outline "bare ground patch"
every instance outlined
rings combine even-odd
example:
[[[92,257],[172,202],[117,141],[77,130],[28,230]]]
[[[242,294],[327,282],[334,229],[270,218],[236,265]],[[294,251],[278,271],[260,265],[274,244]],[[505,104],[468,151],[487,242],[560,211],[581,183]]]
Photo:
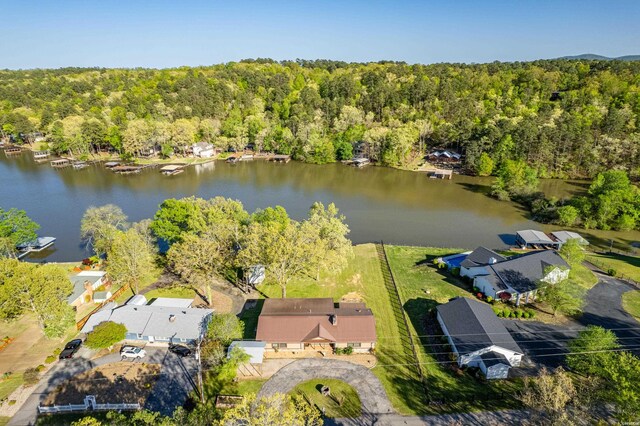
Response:
[[[98,403],[136,403],[144,404],[152,389],[154,382],[159,378],[160,366],[152,364],[136,363],[111,363],[91,370],[76,376],[60,386],[46,397],[43,405],[81,404],[86,395],[95,395]]]
[[[362,295],[357,292],[351,292],[346,294],[341,298],[341,302],[350,303],[359,303],[364,301],[364,299]]]

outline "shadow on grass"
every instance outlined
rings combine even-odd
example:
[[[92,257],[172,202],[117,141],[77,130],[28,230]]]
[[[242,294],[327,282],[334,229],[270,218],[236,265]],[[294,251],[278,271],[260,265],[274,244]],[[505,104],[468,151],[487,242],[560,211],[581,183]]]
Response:
[[[240,320],[244,322],[243,339],[255,339],[256,333],[257,332],[258,318],[264,304],[264,299],[247,299],[239,316]]]

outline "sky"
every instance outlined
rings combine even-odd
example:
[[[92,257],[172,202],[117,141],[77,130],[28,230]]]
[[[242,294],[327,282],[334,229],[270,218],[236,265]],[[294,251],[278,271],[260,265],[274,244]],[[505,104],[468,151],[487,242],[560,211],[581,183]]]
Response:
[[[395,60],[409,63],[523,61],[587,53],[594,53],[612,57],[640,53],[640,0],[525,0],[495,1],[445,0],[440,1],[308,0],[219,1],[213,0],[118,0],[41,0],[0,0],[0,67],[8,69],[78,67],[166,67],[209,65],[249,58],[298,59],[329,59],[353,62]]]

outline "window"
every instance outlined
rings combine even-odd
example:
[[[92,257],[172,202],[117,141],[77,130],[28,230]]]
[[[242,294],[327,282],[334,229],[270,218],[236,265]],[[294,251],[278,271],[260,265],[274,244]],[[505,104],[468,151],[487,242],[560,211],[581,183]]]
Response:
[[[285,343],[272,343],[272,348],[275,349],[285,349],[287,348],[287,344]]]
[[[142,334],[139,333],[135,336],[137,336],[137,339],[142,339],[143,338]]]
[[[361,348],[361,343],[357,342],[353,342],[355,343],[347,343],[347,347],[357,348]]]

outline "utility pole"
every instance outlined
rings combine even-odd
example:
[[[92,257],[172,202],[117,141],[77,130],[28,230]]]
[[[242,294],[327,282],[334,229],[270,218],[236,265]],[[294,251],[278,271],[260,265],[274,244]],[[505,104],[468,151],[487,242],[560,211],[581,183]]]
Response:
[[[202,367],[201,360],[201,347],[202,337],[200,337],[197,341],[196,354],[196,358],[198,362],[198,383],[201,402],[204,403],[205,401],[204,393],[203,388]]]
[[[612,253],[613,245],[613,239],[610,239],[610,248],[609,253]]]

